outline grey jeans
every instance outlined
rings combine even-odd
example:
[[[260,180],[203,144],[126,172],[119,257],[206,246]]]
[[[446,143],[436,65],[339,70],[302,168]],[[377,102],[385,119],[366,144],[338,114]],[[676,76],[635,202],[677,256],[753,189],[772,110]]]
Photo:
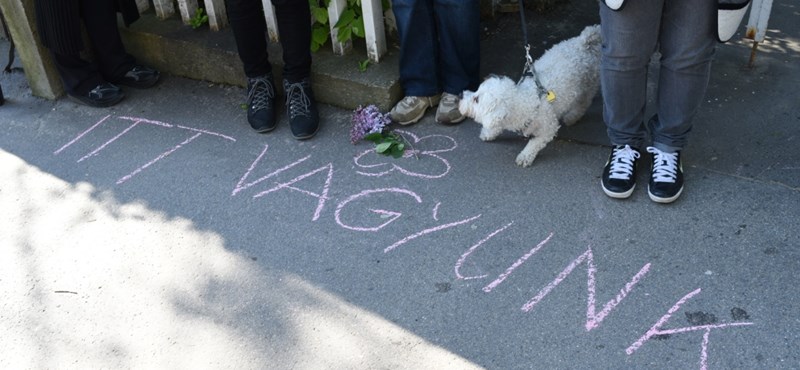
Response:
[[[621,10],[615,11],[600,3],[600,15],[603,40],[600,77],[603,100],[603,115],[610,141],[616,145],[629,145],[640,148],[647,144],[647,135],[649,130],[653,146],[663,151],[672,152],[684,149],[692,125],[692,121],[705,94],[709,80],[711,64],[715,50],[716,0],[627,0]],[[648,69],[651,57],[658,48],[661,54],[656,103],[656,114],[644,125]]]

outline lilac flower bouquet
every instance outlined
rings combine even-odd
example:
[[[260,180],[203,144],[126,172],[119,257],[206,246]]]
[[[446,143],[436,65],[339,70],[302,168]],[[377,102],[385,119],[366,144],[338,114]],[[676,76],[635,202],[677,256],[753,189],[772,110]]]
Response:
[[[385,155],[390,155],[395,158],[399,158],[403,155],[405,148],[405,141],[403,137],[398,134],[393,132],[387,127],[391,122],[388,114],[381,113],[377,107],[373,105],[365,107],[359,106],[354,112],[352,119],[353,125],[351,129],[350,136],[351,143],[354,144],[362,140],[372,141],[376,146],[376,152]]]

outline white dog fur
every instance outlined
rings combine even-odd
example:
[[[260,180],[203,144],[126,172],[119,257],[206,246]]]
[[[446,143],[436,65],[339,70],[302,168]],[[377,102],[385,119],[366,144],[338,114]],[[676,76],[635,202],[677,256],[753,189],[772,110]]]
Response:
[[[592,25],[585,28],[579,36],[558,43],[544,53],[534,64],[534,70],[544,90],[553,92],[556,98],[551,102],[539,91],[534,77],[526,77],[518,84],[507,77],[491,76],[484,80],[476,92],[465,91],[459,105],[460,112],[483,126],[479,137],[485,141],[492,141],[505,130],[521,133],[531,139],[515,159],[518,165],[526,167],[531,165],[539,152],[554,138],[559,128],[559,124],[572,125],[582,117],[592,102],[599,89],[599,71],[601,38],[599,25]]]

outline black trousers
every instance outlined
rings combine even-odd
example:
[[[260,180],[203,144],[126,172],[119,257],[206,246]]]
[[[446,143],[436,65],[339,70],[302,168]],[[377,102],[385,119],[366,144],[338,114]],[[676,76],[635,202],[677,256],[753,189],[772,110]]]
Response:
[[[272,0],[275,9],[283,55],[284,67],[283,76],[287,81],[296,82],[310,75],[311,61],[310,42],[311,44],[310,8],[307,0]],[[247,77],[258,77],[273,71],[268,59],[267,44],[267,31],[263,8],[261,0],[226,0],[229,19],[236,41],[238,52],[244,66],[244,71]]]
[[[94,60],[88,61],[82,58],[78,52],[61,52],[51,49],[54,61],[67,93],[85,94],[99,84],[105,81],[114,82],[118,80],[137,63],[134,58],[126,52],[119,33],[116,14],[117,8],[114,2],[106,0],[57,0],[61,1],[78,3],[79,13],[90,42],[90,46],[94,56]],[[41,7],[36,6],[38,22],[58,22],[59,15],[54,12],[40,11]]]

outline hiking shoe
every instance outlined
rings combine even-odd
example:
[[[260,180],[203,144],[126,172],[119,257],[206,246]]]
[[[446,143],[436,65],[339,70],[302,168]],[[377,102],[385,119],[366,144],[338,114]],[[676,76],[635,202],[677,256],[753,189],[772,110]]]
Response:
[[[254,130],[260,133],[264,133],[274,130],[277,125],[276,110],[274,106],[275,94],[275,89],[272,74],[268,74],[263,76],[252,78],[248,78],[247,97],[247,118],[250,125]]]
[[[651,177],[649,182],[648,191],[651,200],[660,203],[670,203],[675,201],[682,193],[684,180],[683,179],[682,166],[680,152],[668,153],[660,150],[654,147],[648,147],[647,151],[652,154],[652,162]]]
[[[453,125],[459,123],[465,119],[465,117],[459,110],[460,97],[456,95],[448,93],[443,93],[435,116],[435,120],[440,123],[447,125]]]
[[[155,85],[159,81],[160,75],[159,71],[151,68],[139,65],[135,65],[132,69],[125,73],[120,79],[114,82],[120,85],[143,89],[151,87]]]
[[[436,106],[439,102],[440,98],[439,94],[434,96],[427,97],[413,96],[406,96],[399,102],[395,106],[389,113],[390,117],[393,121],[402,125],[407,125],[415,123],[421,119],[424,115],[426,110],[430,107]]]
[[[284,81],[284,86],[286,107],[289,117],[291,131],[295,139],[302,140],[308,139],[314,136],[317,132],[319,128],[319,115],[309,78],[304,78],[299,82],[291,83]]]
[[[82,104],[93,107],[107,107],[115,105],[122,100],[125,96],[120,88],[110,83],[105,82],[98,85],[91,90],[85,93],[69,93],[68,96],[75,101]]]
[[[604,193],[610,197],[620,199],[628,198],[632,193],[635,187],[636,171],[636,163],[641,154],[638,150],[627,145],[617,145],[612,148],[612,152],[604,168],[602,175],[601,183]]]

